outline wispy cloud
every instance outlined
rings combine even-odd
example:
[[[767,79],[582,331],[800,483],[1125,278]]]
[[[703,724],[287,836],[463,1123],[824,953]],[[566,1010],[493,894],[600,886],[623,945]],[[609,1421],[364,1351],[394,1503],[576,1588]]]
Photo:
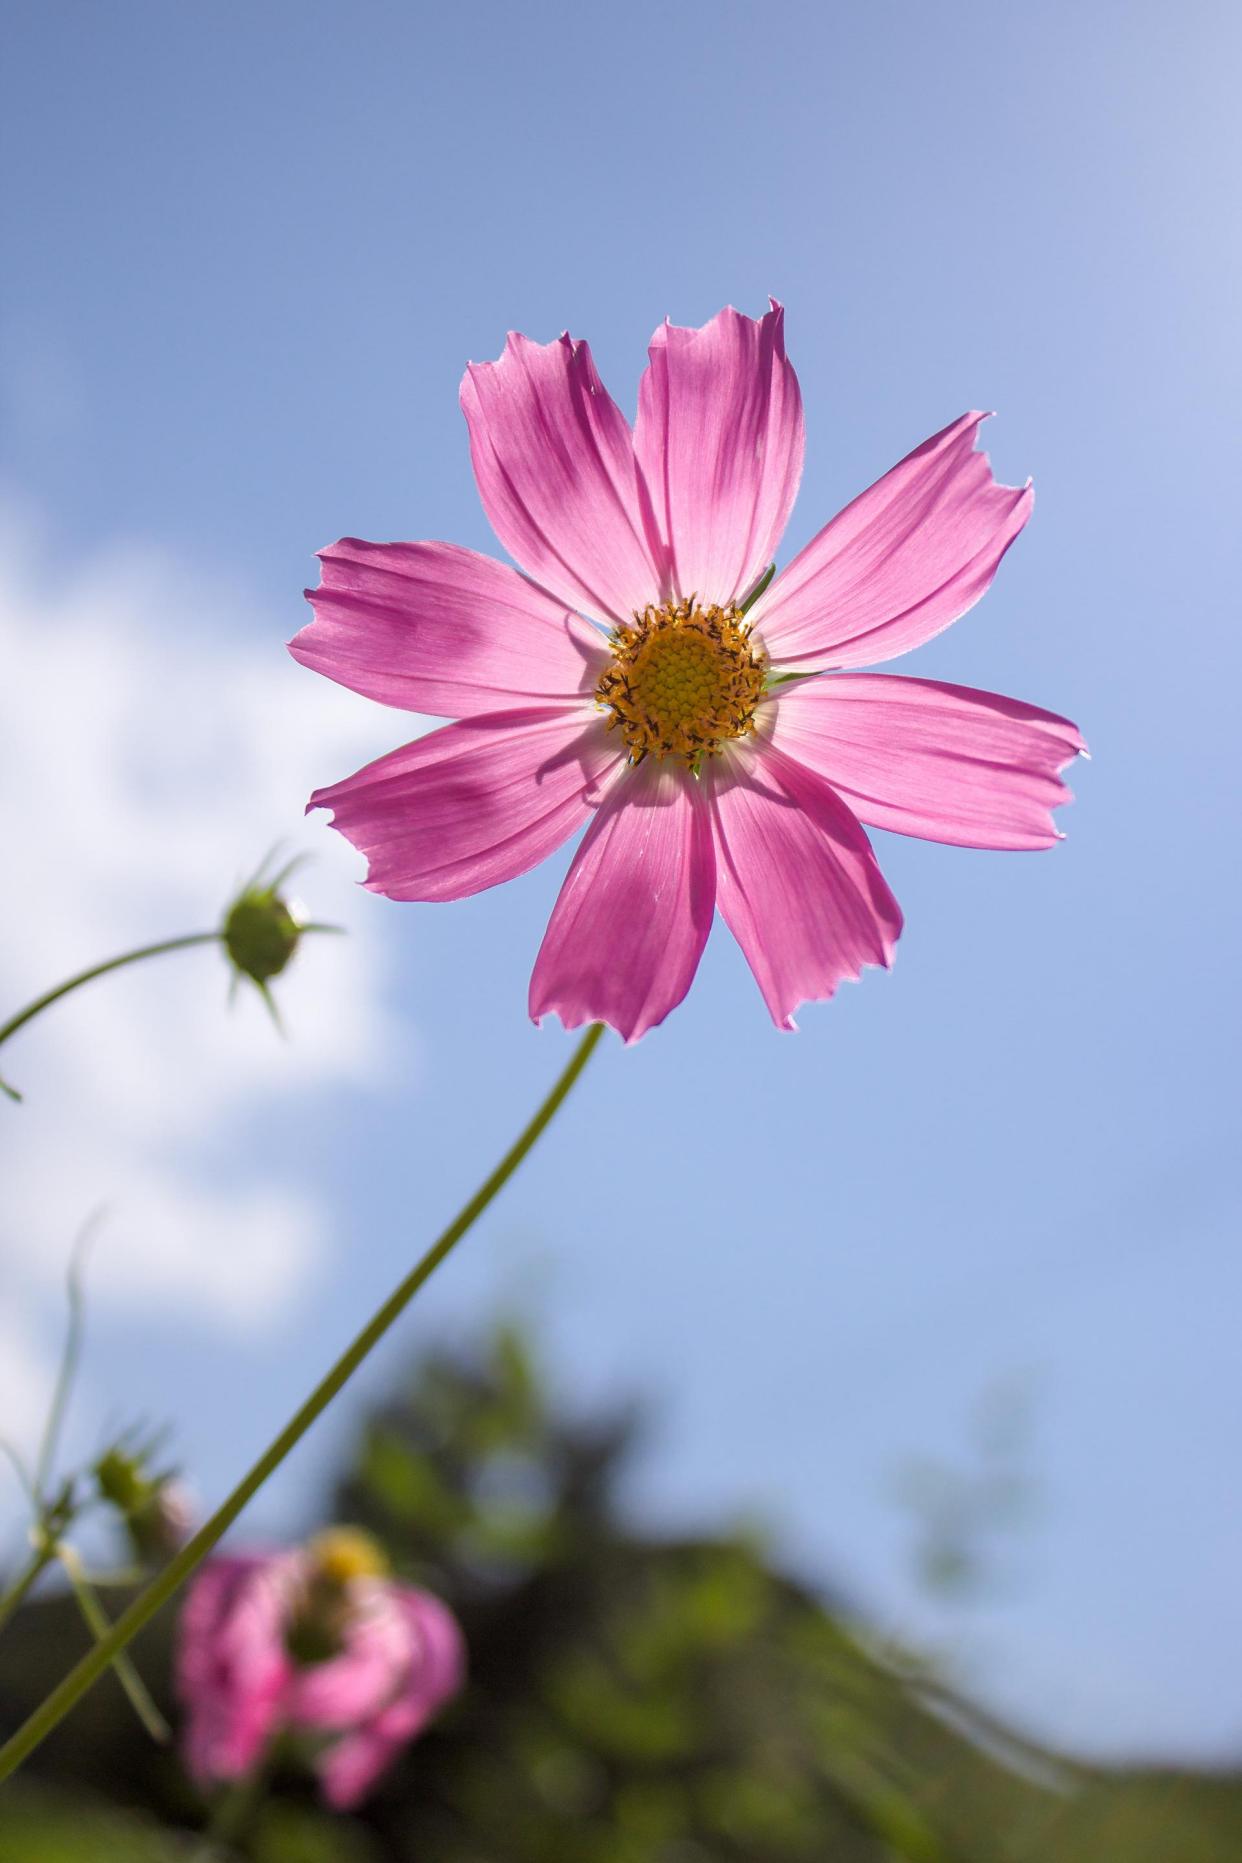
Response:
[[[55,1008],[5,1048],[3,1071],[27,1093],[23,1107],[0,1106],[4,1310],[0,1311],[0,1430],[32,1408],[72,1237],[90,1210],[104,1203],[111,1213],[91,1271],[92,1302],[179,1317],[183,1325],[259,1329],[312,1281],[331,1224],[311,1157],[295,1177],[253,1157],[247,1132],[261,1103],[380,1083],[397,1062],[408,1071],[412,1035],[394,1020],[381,918],[355,885],[360,865],[339,839],[302,826],[303,801],[315,783],[392,746],[394,719],[294,667],[281,643],[298,617],[263,615],[218,566],[192,565],[140,544],[115,547],[58,574],[30,512],[0,508],[0,665],[3,669],[4,912],[0,916],[0,1014],[84,964],[163,935],[214,925],[229,894],[273,843],[314,847],[314,862],[297,879],[316,916],[347,925],[350,937],[308,939],[277,990],[292,1038],[281,1041],[251,990],[226,1013],[227,969],[213,948],[162,959],[105,980]]]

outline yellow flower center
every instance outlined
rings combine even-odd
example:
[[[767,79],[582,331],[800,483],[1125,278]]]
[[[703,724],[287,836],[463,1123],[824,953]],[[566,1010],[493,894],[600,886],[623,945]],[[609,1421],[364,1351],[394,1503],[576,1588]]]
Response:
[[[355,1588],[363,1581],[385,1577],[390,1569],[382,1548],[368,1533],[354,1527],[336,1526],[321,1532],[309,1539],[301,1583],[285,1633],[285,1646],[296,1664],[305,1667],[328,1661],[342,1653],[349,1628],[366,1595]]]
[[[700,606],[693,600],[646,609],[632,624],[617,628],[610,640],[613,658],[596,685],[596,702],[612,712],[608,728],[617,727],[634,764],[650,754],[661,760],[672,756],[695,770],[703,757],[717,754],[725,741],[755,731],[755,708],[762,694],[767,670],[766,655],[750,641],[748,627],[738,607]]]
[[[389,1569],[388,1562],[382,1549],[370,1535],[360,1529],[341,1526],[325,1530],[314,1536],[309,1544],[313,1570],[316,1578],[330,1586],[343,1587],[355,1579],[385,1576]]]

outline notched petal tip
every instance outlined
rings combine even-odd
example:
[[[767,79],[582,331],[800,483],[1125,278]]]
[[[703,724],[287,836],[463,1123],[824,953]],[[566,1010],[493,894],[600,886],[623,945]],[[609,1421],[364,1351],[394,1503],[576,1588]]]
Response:
[[[670,1010],[656,1019],[626,1029],[606,1013],[590,1012],[579,1013],[570,1009],[562,1009],[559,1005],[549,1003],[527,1009],[533,1026],[542,1031],[550,1018],[556,1018],[565,1034],[571,1033],[596,1022],[601,1022],[627,1047],[635,1046],[647,1034],[667,1020]]]

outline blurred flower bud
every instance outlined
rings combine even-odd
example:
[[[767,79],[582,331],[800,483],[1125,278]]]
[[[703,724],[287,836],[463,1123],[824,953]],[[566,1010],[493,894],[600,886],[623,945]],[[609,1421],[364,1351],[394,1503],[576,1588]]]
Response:
[[[192,1493],[186,1484],[173,1477],[167,1477],[158,1484],[147,1503],[126,1521],[135,1552],[143,1561],[154,1564],[163,1562],[172,1557],[191,1536],[197,1523],[198,1512]]]
[[[101,1498],[126,1516],[142,1503],[150,1487],[149,1480],[144,1473],[142,1453],[138,1451],[131,1452],[118,1445],[107,1450],[95,1465],[93,1470]]]
[[[193,1531],[196,1512],[188,1487],[170,1471],[153,1472],[149,1466],[149,1450],[117,1444],[106,1451],[92,1469],[100,1497],[118,1513],[136,1555],[145,1563],[158,1563],[173,1555]]]

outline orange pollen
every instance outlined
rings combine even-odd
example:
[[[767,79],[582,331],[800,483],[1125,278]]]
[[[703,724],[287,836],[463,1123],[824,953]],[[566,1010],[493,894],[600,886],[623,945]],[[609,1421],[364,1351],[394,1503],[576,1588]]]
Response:
[[[766,655],[752,641],[740,608],[698,605],[694,597],[680,603],[648,608],[629,625],[618,626],[609,640],[613,658],[598,681],[595,700],[612,713],[608,728],[618,728],[634,764],[650,754],[661,760],[672,757],[697,770],[703,757],[717,755],[726,741],[754,732],[756,706],[763,693],[767,671]]]

